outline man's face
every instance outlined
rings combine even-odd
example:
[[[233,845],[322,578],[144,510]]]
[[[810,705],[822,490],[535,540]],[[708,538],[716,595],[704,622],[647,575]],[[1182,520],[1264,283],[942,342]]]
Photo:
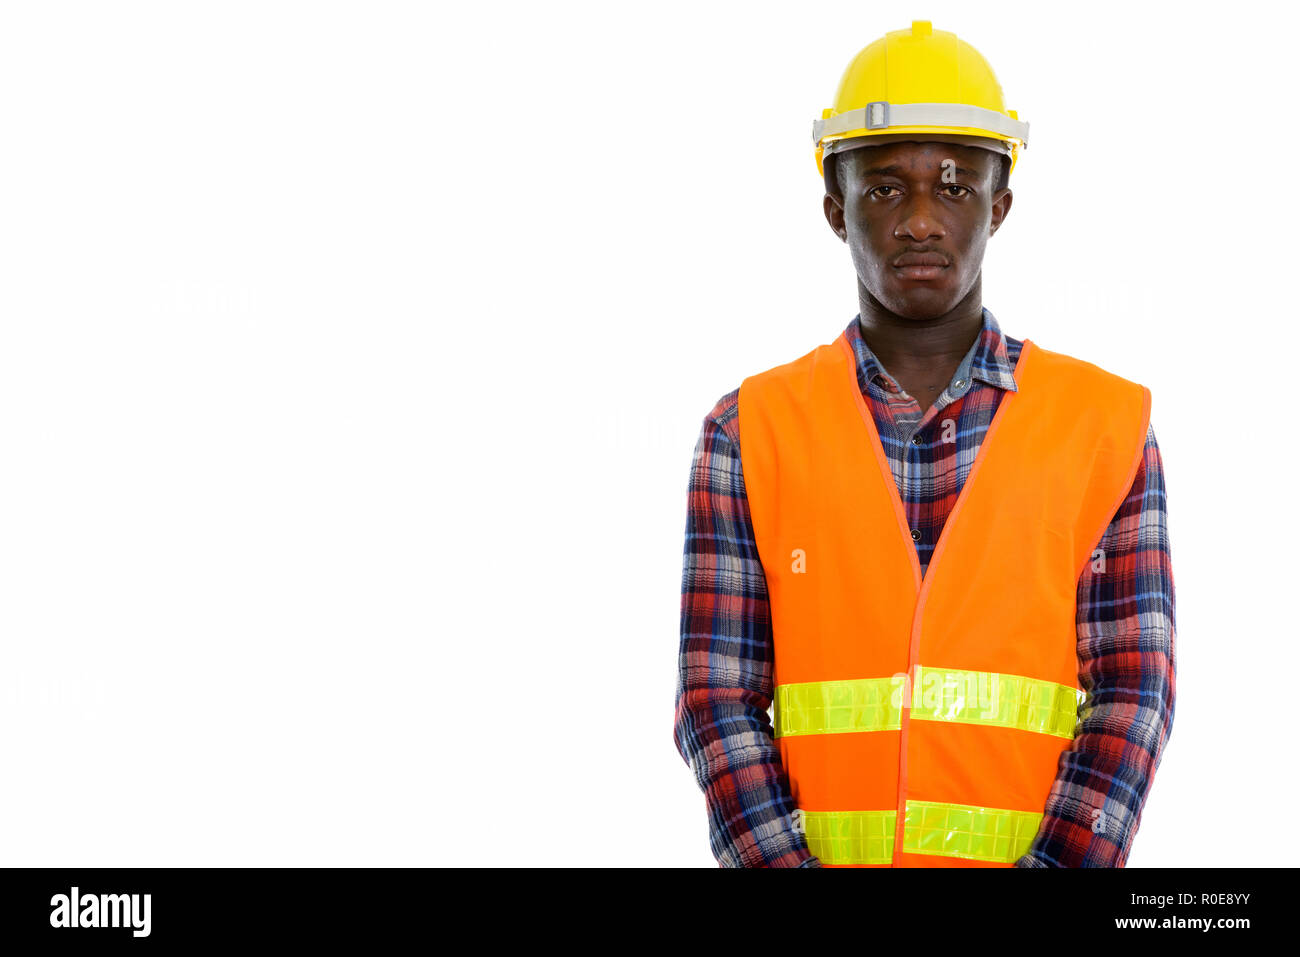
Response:
[[[826,195],[823,208],[834,231],[848,244],[860,285],[889,311],[909,319],[931,319],[951,312],[979,280],[987,240],[999,227],[1011,206],[1011,190],[993,191],[1002,166],[998,155],[990,150],[942,142],[898,142],[850,150],[836,156],[845,195]]]

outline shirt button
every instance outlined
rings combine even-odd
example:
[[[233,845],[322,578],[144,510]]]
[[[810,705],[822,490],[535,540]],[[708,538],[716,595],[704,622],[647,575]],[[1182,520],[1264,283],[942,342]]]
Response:
[[[921,537],[921,532],[917,529],[911,529],[911,535],[914,541],[919,541]]]
[[[968,381],[964,379],[959,379],[954,382],[955,388],[960,389],[964,388]]]
[[[914,434],[911,439],[911,444],[916,445],[922,444],[922,437],[918,434]]]

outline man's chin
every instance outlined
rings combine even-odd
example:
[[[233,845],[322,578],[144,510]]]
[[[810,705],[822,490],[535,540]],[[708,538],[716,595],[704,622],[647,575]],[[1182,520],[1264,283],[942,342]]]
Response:
[[[904,294],[893,291],[883,294],[873,293],[876,299],[892,313],[906,319],[920,321],[936,319],[949,313],[956,307],[960,297],[954,298],[947,291],[915,289]]]

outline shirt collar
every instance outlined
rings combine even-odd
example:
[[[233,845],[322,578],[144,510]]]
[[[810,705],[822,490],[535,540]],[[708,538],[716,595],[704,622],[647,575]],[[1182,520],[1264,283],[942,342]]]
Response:
[[[992,313],[986,308],[982,308],[982,327],[974,342],[954,375],[954,380],[967,380],[979,379],[990,385],[1010,391],[1018,391],[1009,357],[1006,339]],[[887,372],[862,337],[859,312],[845,330],[845,335],[855,354],[859,386],[866,392],[866,384],[875,381],[888,391],[895,391],[898,385]]]

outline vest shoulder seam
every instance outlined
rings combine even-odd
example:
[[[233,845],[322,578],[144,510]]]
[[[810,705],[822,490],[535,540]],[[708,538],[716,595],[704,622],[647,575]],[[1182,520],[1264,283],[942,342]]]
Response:
[[[792,360],[782,363],[746,377],[746,381],[755,381],[776,379],[785,376],[799,375],[806,367],[812,363],[819,352],[825,349],[834,348],[834,342],[819,345],[800,356]]]
[[[1135,389],[1144,388],[1141,383],[1127,378],[1085,359],[1065,353],[1049,349],[1033,341],[1033,347],[1039,354],[1040,361],[1046,360],[1046,364],[1055,364],[1061,366],[1070,366],[1100,379],[1110,381],[1116,384],[1123,384]]]

